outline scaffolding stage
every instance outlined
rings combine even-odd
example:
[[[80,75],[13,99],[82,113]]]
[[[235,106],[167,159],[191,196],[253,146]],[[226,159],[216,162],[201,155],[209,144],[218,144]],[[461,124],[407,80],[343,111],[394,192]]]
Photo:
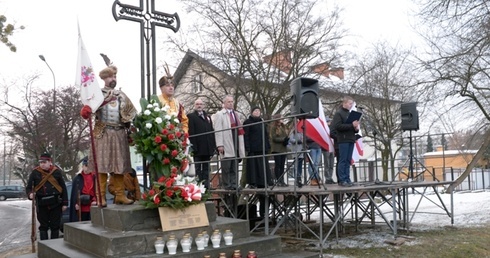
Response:
[[[453,225],[453,194],[451,193],[449,205],[444,203],[437,188],[449,185],[451,181],[440,182],[434,181],[411,182],[403,181],[395,181],[391,182],[381,182],[377,184],[369,182],[356,183],[351,187],[344,187],[334,184],[330,184],[322,186],[304,186],[300,188],[293,186],[234,190],[215,189],[210,191],[215,196],[211,199],[217,203],[218,214],[225,214],[232,217],[247,219],[252,223],[251,232],[262,226],[266,235],[276,234],[282,228],[295,231],[295,238],[303,239],[302,235],[305,230],[311,233],[322,249],[326,246],[328,238],[335,233],[336,241],[344,228],[344,224],[349,218],[349,223],[355,223],[356,227],[362,223],[367,222],[374,225],[380,220],[390,228],[394,238],[397,238],[398,230],[403,229],[409,231],[410,224],[415,214],[425,212],[419,209],[421,201],[430,193],[436,195],[438,202],[430,201],[434,205],[440,208],[441,212],[436,214],[447,215]],[[250,210],[250,206],[256,205],[261,196],[265,204],[265,214],[269,214],[263,218],[256,218]],[[414,209],[409,210],[408,196],[409,192],[421,195]],[[304,221],[309,221],[314,213],[318,215],[317,228],[314,229]],[[391,208],[383,211],[382,207],[387,205]]]

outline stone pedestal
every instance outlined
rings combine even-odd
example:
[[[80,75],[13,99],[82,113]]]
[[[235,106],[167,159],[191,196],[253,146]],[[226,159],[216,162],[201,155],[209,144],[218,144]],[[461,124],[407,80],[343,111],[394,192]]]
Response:
[[[170,257],[196,257],[200,258],[207,254],[216,257],[223,252],[230,256],[236,248],[246,252],[253,250],[265,257],[276,254],[281,253],[281,241],[279,236],[251,236],[249,230],[249,224],[247,220],[242,220],[216,216],[215,208],[213,202],[207,202],[206,206],[209,220],[209,226],[192,228],[166,232],[161,231],[159,216],[157,209],[146,209],[139,205],[110,205],[103,209],[96,207],[92,207],[92,222],[65,223],[64,239],[40,241],[38,248],[38,257],[163,257],[169,257],[167,249],[165,253],[156,255],[154,243],[158,235],[166,241],[170,235],[175,235],[177,239],[181,239],[185,233],[189,233],[194,238],[205,229],[210,234],[216,229],[224,232],[228,229],[233,232],[233,246],[224,246],[224,240],[219,248],[214,248],[210,244],[206,249],[198,251],[194,242],[190,253],[183,253],[180,245],[177,250],[177,254]]]

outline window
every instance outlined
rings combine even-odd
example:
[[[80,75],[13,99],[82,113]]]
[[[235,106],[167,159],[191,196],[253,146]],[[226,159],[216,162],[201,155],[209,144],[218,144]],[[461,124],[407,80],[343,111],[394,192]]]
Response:
[[[193,91],[194,93],[198,93],[202,91],[202,84],[203,86],[202,79],[202,75],[200,74],[196,76],[195,75],[193,82]]]

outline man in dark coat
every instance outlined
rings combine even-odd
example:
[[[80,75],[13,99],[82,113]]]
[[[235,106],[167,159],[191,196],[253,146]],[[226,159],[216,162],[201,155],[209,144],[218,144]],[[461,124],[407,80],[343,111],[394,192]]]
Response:
[[[349,96],[345,96],[343,99],[342,105],[335,114],[332,122],[332,126],[337,135],[335,139],[338,144],[339,148],[338,171],[338,183],[342,186],[352,186],[353,184],[350,178],[350,169],[352,156],[355,142],[357,139],[356,134],[359,130],[360,123],[356,120],[351,123],[346,123],[347,119],[352,108],[354,104],[354,100]]]
[[[62,212],[67,209],[68,201],[66,186],[60,169],[52,163],[50,154],[45,153],[41,155],[39,161],[40,165],[33,170],[29,176],[26,188],[26,194],[31,201],[34,197],[36,201],[37,218],[40,224],[39,228],[40,234],[40,239],[44,240],[48,239],[48,230],[51,230],[51,239],[58,238],[61,221]]]
[[[188,120],[188,129],[189,137],[192,147],[196,173],[200,181],[203,181],[204,186],[209,189],[209,162],[212,156],[214,155],[216,148],[215,138],[212,120],[204,110],[204,103],[201,99],[197,99],[194,104],[194,112],[187,114]]]

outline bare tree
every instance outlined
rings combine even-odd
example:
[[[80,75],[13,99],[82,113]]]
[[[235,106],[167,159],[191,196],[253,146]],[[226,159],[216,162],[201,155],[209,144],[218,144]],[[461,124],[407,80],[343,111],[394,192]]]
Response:
[[[268,1],[248,0],[216,1],[194,0],[185,0],[184,3],[193,17],[199,17],[190,33],[195,36],[186,42],[172,41],[182,51],[186,51],[185,47],[199,49],[198,54],[213,64],[215,69],[222,70],[226,74],[217,76],[215,70],[203,66],[194,68],[201,69],[201,73],[214,79],[214,84],[208,80],[202,85],[209,90],[198,93],[179,90],[180,96],[184,93],[192,98],[205,97],[214,109],[221,108],[221,98],[225,93],[235,96],[235,103],[247,103],[243,106],[237,106],[238,111],[248,114],[250,106],[260,106],[266,115],[283,111],[289,104],[289,82],[296,77],[311,75],[310,66],[320,63],[331,63],[339,58],[337,49],[344,34],[339,18],[340,10],[336,8],[328,9],[325,4],[311,0],[300,1],[278,0]]]
[[[454,105],[465,106],[470,111],[459,115],[470,114],[465,121],[474,122],[476,129],[483,130],[484,139],[477,153],[464,172],[448,189],[449,193],[468,176],[473,167],[486,151],[490,143],[489,137],[490,133],[488,125],[490,118],[489,108],[490,106],[489,89],[490,79],[490,39],[489,35],[490,29],[490,14],[487,1],[482,0],[466,1],[446,0],[442,1],[423,1],[423,7],[420,15],[428,29],[420,33],[426,36],[426,41],[430,48],[425,64],[426,68],[431,72],[432,77],[427,86],[437,90],[434,91],[444,93],[443,97],[449,98],[457,96],[461,100]]]
[[[397,46],[391,46],[384,42],[380,42],[373,45],[373,49],[366,51],[363,57],[357,59],[358,61],[353,65],[351,73],[352,86],[350,91],[364,97],[355,100],[359,105],[363,107],[364,118],[361,124],[363,131],[363,135],[376,140],[379,144],[375,147],[380,151],[383,174],[383,180],[388,180],[389,167],[392,169],[392,174],[395,175],[395,160],[396,154],[403,146],[403,144],[398,145],[394,144],[402,137],[400,106],[400,102],[417,102],[422,94],[418,94],[417,87],[419,84],[418,79],[414,76],[415,64],[411,57],[411,51],[403,49]],[[392,148],[396,145],[396,149]]]
[[[37,160],[40,154],[44,152],[50,152],[53,156],[55,163],[71,175],[73,176],[78,169],[78,165],[81,153],[85,152],[88,147],[87,123],[80,117],[79,112],[81,106],[79,93],[75,88],[71,87],[62,88],[58,94],[56,106],[56,110],[53,114],[53,109],[52,92],[30,90],[31,83],[38,77],[31,77],[27,82],[24,92],[23,101],[17,104],[7,99],[1,100],[2,108],[0,112],[0,117],[4,126],[10,128],[9,136],[18,144],[14,145],[19,147],[17,154],[18,161],[16,167],[22,169],[17,169],[17,174],[24,180],[29,174],[33,166],[37,165]]]

